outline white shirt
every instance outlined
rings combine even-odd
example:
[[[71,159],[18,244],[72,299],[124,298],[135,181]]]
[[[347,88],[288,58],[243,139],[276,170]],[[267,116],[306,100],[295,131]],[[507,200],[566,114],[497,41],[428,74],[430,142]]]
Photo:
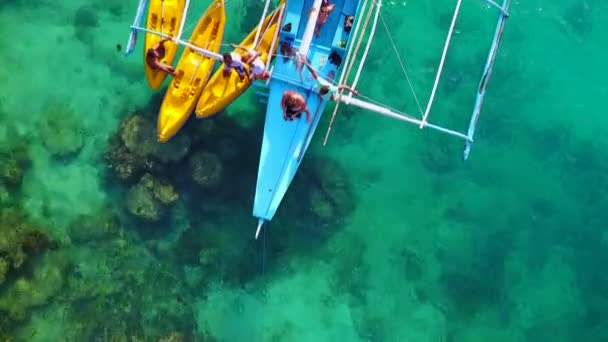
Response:
[[[266,67],[264,63],[260,58],[257,58],[253,61],[252,66],[252,70],[255,76],[260,75],[266,70]]]
[[[231,52],[230,54],[232,59],[232,63],[229,65],[232,67],[244,67],[244,64],[240,55],[234,52]]]

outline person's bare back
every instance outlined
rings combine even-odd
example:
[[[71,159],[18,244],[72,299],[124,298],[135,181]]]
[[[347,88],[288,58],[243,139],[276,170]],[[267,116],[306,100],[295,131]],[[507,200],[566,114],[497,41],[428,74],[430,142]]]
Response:
[[[164,71],[165,72],[172,75],[175,75],[175,69],[171,66],[166,64],[161,61],[164,57],[166,52],[164,45],[165,42],[171,39],[170,37],[167,37],[158,42],[155,46],[149,49],[146,54],[146,61],[149,66],[154,70]]]
[[[322,27],[327,21],[328,19],[335,7],[335,4],[331,4],[327,1],[322,4],[320,8],[316,23],[315,32],[316,36],[319,37],[320,35],[320,31]]]

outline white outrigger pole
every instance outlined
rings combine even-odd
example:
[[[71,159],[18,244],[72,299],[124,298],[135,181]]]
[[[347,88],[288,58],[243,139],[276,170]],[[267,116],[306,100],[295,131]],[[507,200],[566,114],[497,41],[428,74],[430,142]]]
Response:
[[[141,26],[141,22],[143,18],[144,13],[147,6],[147,0],[140,0],[138,6],[134,19],[133,23],[131,26],[131,30],[125,51],[125,56],[127,56],[133,52],[136,44],[138,31],[132,27],[137,27]]]
[[[485,0],[486,2],[500,11],[496,29],[478,89],[474,109],[470,121],[467,134],[433,124],[427,121],[428,116],[442,71],[445,58],[453,33],[454,26],[458,15],[462,0],[458,0],[444,47],[441,59],[431,95],[422,119],[417,119],[409,115],[369,102],[357,99],[352,97],[352,93],[346,96],[340,94],[336,100],[336,108],[341,102],[374,112],[378,114],[402,121],[418,125],[421,128],[427,127],[465,140],[466,144],[463,156],[465,160],[468,158],[473,141],[477,121],[479,117],[486,89],[491,73],[504,28],[505,22],[509,15],[508,11],[510,0],[503,0],[502,6],[500,6],[492,0]],[[352,86],[354,89],[357,82],[361,71],[367,57],[370,41],[369,40],[361,59],[355,80]],[[372,28],[369,38],[371,40],[374,34],[377,18],[382,0],[375,0],[378,7]],[[331,121],[325,140],[326,142],[331,129]],[[348,51],[347,59],[349,59],[351,51]]]
[[[497,5],[494,1],[490,0],[485,1],[500,10],[500,14],[490,50],[489,51],[483,73],[479,84],[474,107],[467,133],[467,139],[465,145],[465,149],[463,153],[463,159],[467,160],[470,153],[477,122],[481,111],[487,85],[493,68],[496,55],[502,36],[506,19],[510,16],[508,11],[510,4],[510,0],[503,0],[502,7]]]
[[[140,25],[147,5],[147,0],[140,0],[133,24],[130,27],[131,31],[127,47],[125,50],[125,55],[129,55],[134,49],[137,37],[137,32],[143,32],[156,35],[164,38],[171,37],[168,34],[148,29]],[[172,41],[179,45],[187,47],[204,56],[212,58],[218,61],[223,61],[222,55],[199,47],[181,39],[183,32],[189,6],[190,0],[186,0],[184,11],[178,32],[177,37],[172,37]]]
[[[438,69],[432,89],[431,94],[424,113],[421,124],[418,126],[422,129],[426,125],[428,116],[431,108],[442,73],[445,60],[451,40],[456,21],[461,7],[462,0],[458,0],[453,16],[448,33],[444,46]]]

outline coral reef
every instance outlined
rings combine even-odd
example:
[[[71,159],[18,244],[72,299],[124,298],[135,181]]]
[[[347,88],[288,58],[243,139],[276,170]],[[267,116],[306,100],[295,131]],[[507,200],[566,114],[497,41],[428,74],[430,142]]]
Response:
[[[32,308],[43,305],[48,303],[49,299],[57,294],[64,284],[64,273],[67,269],[69,265],[66,255],[62,253],[53,253],[45,256],[44,259],[34,265],[31,275],[23,275],[16,278],[8,287],[0,297],[0,311],[7,312],[10,319],[16,321],[21,321],[27,318],[27,311]]]
[[[48,250],[54,250],[58,249],[58,243],[42,231],[40,227],[34,225],[26,219],[22,213],[15,209],[8,209],[2,208],[0,215],[0,289],[0,337],[9,336],[10,331],[14,329],[17,323],[26,320],[32,308],[47,304],[50,298],[57,294],[63,283],[63,275],[68,265],[65,255],[59,252],[43,253]]]
[[[126,181],[137,179],[144,173],[148,172],[156,175],[164,173],[165,164],[172,162],[178,162],[186,156],[190,149],[190,137],[183,133],[166,143],[162,144],[156,141],[156,129],[152,121],[144,115],[135,114],[127,117],[123,122],[116,136],[112,138],[110,145],[105,155],[105,159],[110,170],[119,180]]]
[[[40,137],[48,151],[53,155],[60,157],[64,157],[76,154],[80,151],[83,145],[82,127],[78,115],[71,109],[65,105],[54,103],[48,105],[43,117],[43,119],[39,126]]]
[[[79,256],[74,272],[68,275],[66,291],[69,295],[68,318],[79,322],[72,333],[73,340],[89,341],[104,336],[119,341],[135,340],[150,341],[169,336],[173,332],[192,331],[193,325],[192,314],[186,302],[185,285],[165,262],[152,256],[141,243],[131,238],[126,237],[113,239],[94,249],[84,249]],[[90,257],[94,255],[96,259]]]
[[[16,145],[7,147],[0,147],[0,183],[5,182],[8,186],[17,187],[21,185],[22,179],[25,172],[30,165],[30,162],[28,154],[28,146],[20,143]],[[20,141],[22,140],[16,137],[15,136],[14,141]]]
[[[121,235],[122,233],[121,221],[116,211],[111,208],[103,208],[100,212],[89,215],[81,215],[69,225],[68,230],[69,235],[72,241],[77,243],[102,242],[108,239]]]
[[[11,267],[5,267],[7,273],[11,271],[9,270],[21,268],[28,259],[37,255],[47,249],[53,249],[57,248],[57,243],[45,234],[37,227],[28,222],[23,215],[23,214],[14,209],[2,209],[0,213],[0,259]],[[6,278],[6,273],[0,278]]]
[[[149,174],[145,174],[136,185],[132,186],[127,193],[126,198],[126,205],[129,212],[135,216],[150,221],[156,221],[162,218],[166,211],[166,206],[174,203],[179,197],[172,185],[155,179]]]

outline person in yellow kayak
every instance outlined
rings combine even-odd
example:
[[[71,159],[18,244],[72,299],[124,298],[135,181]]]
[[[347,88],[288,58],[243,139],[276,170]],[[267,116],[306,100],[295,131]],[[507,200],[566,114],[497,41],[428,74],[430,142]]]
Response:
[[[288,121],[292,121],[299,118],[303,112],[307,113],[306,114],[306,122],[310,122],[311,118],[311,114],[308,108],[306,103],[306,99],[300,94],[294,91],[285,91],[282,98],[281,105],[283,112],[283,118]]]
[[[249,79],[252,82],[257,79],[263,80],[267,80],[270,76],[265,64],[260,57],[262,54],[255,50],[254,49],[235,44],[231,44],[232,47],[236,49],[237,48],[247,51],[247,56],[245,64],[250,66]]]
[[[166,52],[164,45],[165,42],[171,40],[171,37],[166,37],[161,40],[155,45],[151,48],[147,50],[146,55],[146,62],[150,68],[154,70],[163,71],[174,76],[175,76],[175,70],[172,66],[162,62]]]
[[[238,53],[232,52],[224,53],[222,57],[223,57],[223,61],[225,65],[223,73],[224,77],[228,77],[230,75],[231,69],[234,69],[237,73],[242,82],[246,76],[249,77],[249,73],[245,66],[245,65],[242,61],[242,57]]]
[[[345,90],[350,92],[355,95],[359,95],[358,91],[346,85],[335,85],[331,82],[319,76],[312,66],[307,62],[304,63],[310,72],[313,78],[317,81],[316,90],[318,93],[320,100],[334,100],[337,93],[341,90]]]

